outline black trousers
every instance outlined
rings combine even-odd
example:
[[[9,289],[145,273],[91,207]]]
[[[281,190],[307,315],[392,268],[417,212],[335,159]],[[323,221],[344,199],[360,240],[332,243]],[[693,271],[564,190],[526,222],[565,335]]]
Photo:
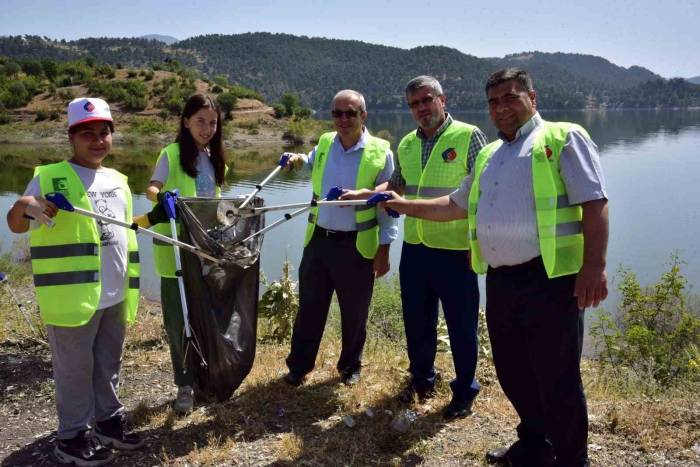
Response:
[[[548,279],[540,257],[520,265],[490,268],[486,280],[487,309],[486,315],[495,366],[501,387],[520,417],[518,432],[520,447],[531,447],[533,456],[529,462],[525,458],[522,465],[534,465],[544,446],[552,445],[557,465],[568,466],[586,465],[587,457],[587,433],[588,429],[587,410],[580,372],[580,363],[584,329],[583,310],[579,310],[574,295],[575,275]]]
[[[317,227],[314,236],[304,250],[299,270],[300,306],[294,325],[290,353],[286,360],[289,370],[298,375],[304,375],[313,369],[325,326],[333,292],[337,294],[341,314],[342,348],[336,368],[342,373],[351,373],[360,370],[362,354],[366,338],[366,327],[374,280],[373,261],[363,258],[356,248],[356,236],[342,233],[335,235]]]

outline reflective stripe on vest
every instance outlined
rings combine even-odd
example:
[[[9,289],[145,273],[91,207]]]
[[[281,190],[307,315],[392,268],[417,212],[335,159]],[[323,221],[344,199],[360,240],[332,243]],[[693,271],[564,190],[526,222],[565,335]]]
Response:
[[[101,268],[101,253],[100,240],[95,219],[60,210],[56,217],[56,225],[52,229],[42,226],[30,232],[30,249],[36,294],[42,319],[45,324],[67,327],[81,326],[90,321],[99,304],[101,292],[100,274]],[[91,211],[92,207],[82,182],[69,163],[65,161],[36,168],[42,195],[55,191],[61,191],[74,206]],[[132,323],[135,319],[139,296],[138,284],[140,272],[135,231],[127,230],[127,241],[128,259],[124,294],[127,305],[127,320]],[[108,168],[114,175],[115,179],[121,181],[127,202],[126,221],[132,222],[132,200],[126,177],[114,170]]]
[[[180,149],[178,143],[172,143],[164,148],[157,161],[166,156],[168,160],[168,177],[160,191],[172,191],[178,188],[180,197],[197,197],[195,179],[187,174],[182,168],[180,160]],[[170,244],[154,238],[153,240],[153,257],[156,272],[163,277],[168,277],[172,278],[176,277],[175,268],[174,248]],[[171,231],[170,222],[156,224],[152,229],[156,232],[171,238]],[[220,198],[221,192],[221,188],[217,185],[215,191],[215,196]],[[178,236],[180,232],[180,227],[178,223]]]
[[[549,278],[578,273],[581,267],[583,258],[582,210],[579,205],[571,205],[559,169],[560,156],[570,130],[575,129],[587,136],[586,131],[580,126],[565,122],[549,122],[545,121],[535,137],[531,154],[532,164],[532,175],[540,252]],[[469,194],[468,215],[472,268],[479,273],[485,273],[488,267],[483,258],[477,237],[477,215],[480,193],[480,178],[492,155],[501,146],[502,141],[498,140],[484,147],[477,156],[474,180]]]
[[[386,154],[389,149],[389,142],[372,136],[368,135],[366,144],[362,152],[357,175],[355,189],[365,188],[373,190],[379,173],[383,170],[386,163]],[[356,240],[356,248],[364,258],[371,259],[375,256],[379,243],[379,229],[376,214],[376,206],[358,206],[355,210],[356,228],[358,232]],[[323,175],[332,144],[336,136],[336,132],[329,132],[322,135],[317,146],[312,171],[312,178],[313,200],[319,200],[323,184]],[[309,216],[305,238],[304,245],[308,245],[313,235],[318,216],[318,206],[312,208]]]
[[[422,141],[415,131],[405,136],[399,145],[398,154],[402,174],[406,182],[405,195],[407,199],[420,199],[441,197],[449,194],[458,189],[462,180],[467,174],[467,165],[468,149],[475,126],[454,120],[439,137],[424,168],[421,161]],[[447,222],[438,222],[423,220],[407,216],[404,221],[404,240],[409,243],[416,244],[422,243],[430,247],[443,249],[464,250],[469,248],[466,219]]]

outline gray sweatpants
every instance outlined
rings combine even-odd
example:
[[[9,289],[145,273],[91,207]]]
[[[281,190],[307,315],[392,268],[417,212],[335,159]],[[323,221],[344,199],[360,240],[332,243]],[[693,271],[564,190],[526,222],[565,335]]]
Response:
[[[123,345],[126,326],[126,312],[125,301],[116,305],[96,311],[91,320],[85,325],[78,327],[47,326],[48,336],[52,352],[53,376],[55,381],[57,410],[59,422],[57,437],[61,439],[69,439],[74,437],[81,431],[89,429],[93,420],[103,421],[123,412],[124,408],[117,395]]]

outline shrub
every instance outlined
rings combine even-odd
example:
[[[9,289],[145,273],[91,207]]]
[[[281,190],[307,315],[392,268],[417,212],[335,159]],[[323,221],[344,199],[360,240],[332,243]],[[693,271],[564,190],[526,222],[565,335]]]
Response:
[[[279,281],[275,281],[269,284],[267,289],[260,299],[258,306],[258,312],[260,316],[266,318],[268,322],[268,328],[264,339],[270,341],[278,343],[287,341],[291,336],[295,316],[298,310],[299,304],[298,296],[296,292],[297,282],[292,280],[291,273],[291,266],[286,257],[282,267],[282,276]]]
[[[11,81],[4,92],[0,96],[0,101],[5,107],[9,109],[21,107],[25,105],[30,101],[32,96],[30,94],[22,81]]]
[[[127,71],[127,77],[131,79],[136,78],[138,73],[137,72],[136,70],[131,70],[131,69]]]
[[[15,76],[21,72],[21,68],[20,65],[13,61],[9,61],[4,65],[3,70],[4,74],[9,77]]]
[[[281,118],[285,116],[285,107],[280,104],[275,104],[272,106],[275,114],[275,118]]]
[[[663,273],[659,281],[653,285],[642,287],[634,274],[630,270],[621,269],[622,280],[619,286],[620,302],[617,319],[607,311],[599,312],[597,319],[592,325],[590,333],[601,363],[613,367],[616,371],[631,370],[643,382],[647,383],[643,390],[652,391],[659,387],[671,386],[688,382],[695,383],[700,382],[700,306],[691,300],[685,291],[687,281],[681,274],[679,257],[674,253],[671,258],[669,271]]]
[[[243,87],[245,86],[236,85],[229,88],[229,92],[239,98],[244,98],[255,99],[264,102],[264,97],[257,92],[249,88]]]
[[[214,85],[212,88],[212,92],[216,94],[219,94],[223,92],[223,88],[218,85]]]
[[[55,60],[51,59],[42,59],[41,63],[44,73],[47,78],[52,81],[57,77],[59,68],[58,64]]]
[[[148,101],[146,97],[128,93],[123,101],[127,110],[134,111],[139,111],[143,110],[147,107]]]
[[[222,87],[228,87],[229,85],[228,78],[224,75],[219,75],[213,76],[213,82]]]
[[[168,133],[169,129],[165,121],[152,118],[135,118],[132,119],[131,126],[132,131],[141,135],[150,136],[164,133]]]
[[[57,92],[57,96],[61,99],[64,104],[67,104],[74,99],[75,99],[75,94],[73,90],[71,89],[62,89]]]
[[[21,63],[21,67],[23,72],[29,76],[33,76],[40,77],[44,74],[44,71],[42,65],[38,60],[26,60]]]
[[[383,339],[397,343],[401,343],[405,342],[399,279],[397,275],[387,280],[377,280],[375,283],[368,318],[368,335]]]
[[[297,110],[298,110],[300,106],[299,101],[299,96],[295,94],[290,92],[285,92],[282,96],[280,100],[281,105],[285,108],[285,116],[290,116],[294,115]]]
[[[11,120],[10,115],[6,112],[0,112],[0,125],[2,125],[9,124]]]
[[[60,119],[60,112],[56,110],[52,110],[49,115],[49,119],[53,121]]]
[[[231,119],[231,114],[235,107],[237,100],[236,96],[232,94],[227,92],[228,93],[222,93],[217,96],[216,100],[227,119]]]
[[[35,121],[43,121],[48,119],[49,115],[47,111],[43,109],[39,109],[36,113]]]

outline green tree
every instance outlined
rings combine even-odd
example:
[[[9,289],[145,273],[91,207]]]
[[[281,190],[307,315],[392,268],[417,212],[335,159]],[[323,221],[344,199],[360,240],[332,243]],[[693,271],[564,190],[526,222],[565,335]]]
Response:
[[[59,68],[58,64],[55,60],[51,59],[42,59],[41,63],[44,73],[47,78],[52,81],[58,76]]]
[[[20,65],[13,61],[9,61],[4,65],[5,75],[11,77],[15,76],[21,72],[21,68]]]
[[[26,60],[22,62],[21,67],[23,72],[30,76],[34,76],[39,77],[43,75],[44,71],[42,66],[40,62],[36,60]]]
[[[287,92],[282,95],[280,102],[283,107],[284,107],[286,116],[293,116],[300,106],[299,101],[300,103],[299,97],[296,93]]]
[[[230,119],[233,111],[235,107],[237,100],[236,96],[230,93],[226,92],[227,93],[222,93],[217,96],[216,100],[227,119]]]

